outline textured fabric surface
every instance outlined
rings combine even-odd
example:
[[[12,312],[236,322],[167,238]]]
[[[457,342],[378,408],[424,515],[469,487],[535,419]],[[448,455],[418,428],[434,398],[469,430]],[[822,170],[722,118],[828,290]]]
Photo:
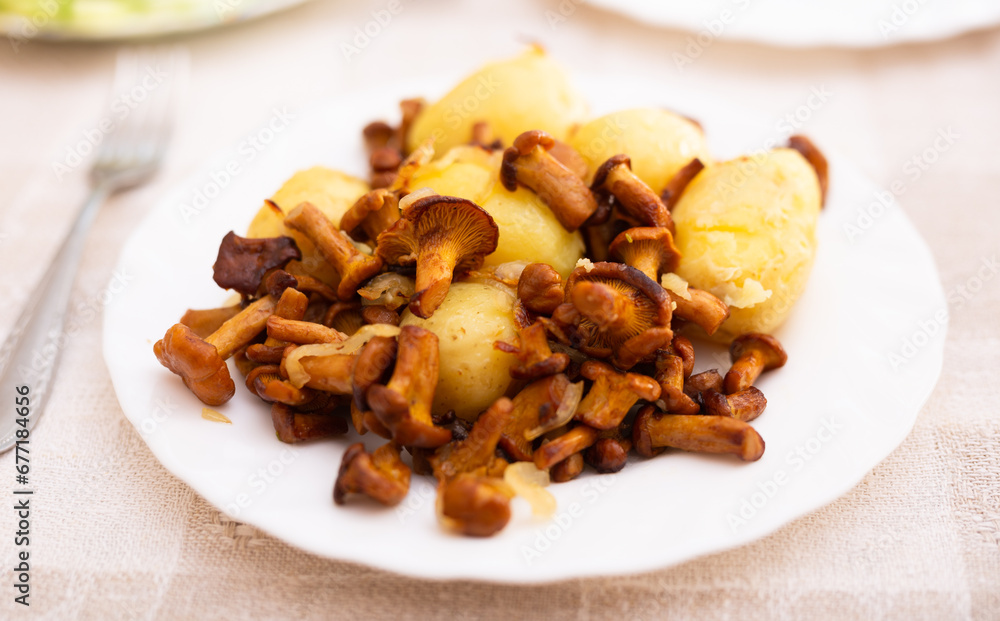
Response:
[[[178,39],[191,49],[193,69],[173,147],[163,173],[145,188],[117,197],[100,212],[80,267],[73,302],[75,323],[46,413],[32,435],[32,607],[13,604],[14,514],[0,510],[0,617],[69,620],[142,619],[373,618],[718,619],[1000,619],[1000,384],[995,373],[1000,341],[1000,278],[981,267],[1000,256],[1000,31],[973,33],[948,41],[875,50],[784,50],[713,40],[699,44],[687,33],[657,30],[571,2],[510,2],[486,17],[478,3],[440,0],[408,3],[355,53],[345,48],[387,3],[315,2],[263,21]],[[522,40],[541,40],[572,71],[626,72],[735,101],[780,120],[804,104],[812,88],[826,88],[832,96],[796,122],[821,145],[845,154],[882,187],[901,182],[900,203],[933,249],[951,312],[942,376],[908,439],[854,489],[833,503],[755,543],[656,572],[631,577],[583,580],[533,587],[427,582],[312,556],[225,517],[161,467],[119,409],[100,351],[100,306],[121,246],[148,206],[201,165],[207,155],[240,141],[278,106],[333,96],[344,87],[375,85],[387,75],[466,72],[486,60],[514,53]],[[0,259],[5,303],[0,306],[0,331],[7,331],[86,191],[82,167],[58,179],[51,168],[100,116],[114,61],[114,46],[27,42],[15,47],[0,39]],[[927,164],[914,161],[949,127],[958,137]],[[13,486],[13,456],[0,456],[0,491],[7,499]],[[692,62],[679,68],[674,52],[692,55]]]

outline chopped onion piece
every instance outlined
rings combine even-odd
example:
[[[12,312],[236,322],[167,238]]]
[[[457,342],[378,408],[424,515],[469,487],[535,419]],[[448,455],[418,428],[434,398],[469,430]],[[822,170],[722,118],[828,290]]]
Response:
[[[549,472],[538,469],[533,462],[517,462],[509,465],[504,472],[504,481],[511,486],[517,495],[523,498],[531,505],[533,516],[549,519],[556,511],[556,501],[553,495],[543,488],[550,484]]]
[[[683,299],[690,301],[692,298],[688,290],[689,286],[686,280],[674,273],[666,273],[661,276],[661,285],[666,289],[673,292]]]
[[[514,286],[516,286],[524,269],[530,262],[525,260],[519,260],[504,263],[495,267],[494,274],[496,278],[506,283],[510,283]]]
[[[595,267],[593,263],[589,258],[583,257],[577,261],[576,266],[578,268],[583,267],[587,273],[591,272]]]
[[[317,357],[333,355],[351,354],[359,349],[375,336],[396,337],[400,332],[400,327],[389,324],[371,324],[363,326],[355,333],[342,342],[304,345],[295,348],[284,360],[285,369],[288,374],[290,383],[297,388],[302,388],[311,378],[305,371],[301,363],[301,359],[307,357]]]
[[[424,187],[411,192],[401,199],[399,200],[398,207],[402,212],[414,202],[419,199],[437,194],[434,190],[428,187]]]
[[[581,381],[570,385],[566,389],[560,404],[552,418],[539,426],[525,431],[525,439],[531,441],[551,430],[562,426],[568,423],[572,418],[576,411],[583,396],[585,382]]]
[[[223,414],[215,410],[205,407],[203,407],[201,416],[206,420],[228,424],[232,424],[231,420]]]
[[[383,305],[393,311],[407,303],[415,291],[415,284],[414,280],[403,275],[391,272],[386,272],[375,277],[366,285],[358,290],[358,294],[362,297],[362,306]]]

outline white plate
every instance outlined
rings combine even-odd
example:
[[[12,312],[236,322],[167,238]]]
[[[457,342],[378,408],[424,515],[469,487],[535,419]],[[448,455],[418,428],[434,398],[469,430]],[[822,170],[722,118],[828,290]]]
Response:
[[[904,439],[941,371],[944,325],[896,370],[888,358],[946,303],[929,250],[897,205],[874,212],[877,218],[852,245],[843,230],[879,191],[846,162],[833,157],[830,199],[819,228],[820,248],[810,284],[786,325],[777,334],[789,351],[789,365],[759,381],[769,400],[768,411],[754,423],[768,445],[762,460],[748,464],[725,458],[676,453],[633,463],[618,475],[590,476],[551,488],[560,505],[556,521],[536,521],[519,498],[510,525],[496,537],[480,540],[447,535],[435,524],[432,482],[415,476],[408,500],[398,509],[382,509],[363,502],[336,508],[330,497],[342,452],[350,441],[341,439],[291,447],[275,440],[268,408],[242,390],[221,410],[234,422],[230,426],[201,419],[202,404],[153,358],[152,345],[187,309],[219,306],[229,295],[215,287],[210,273],[220,239],[230,229],[243,232],[257,208],[295,171],[318,163],[365,174],[360,128],[373,118],[393,118],[400,97],[436,93],[424,82],[420,88],[387,87],[376,93],[358,94],[296,116],[261,153],[240,144],[157,205],[125,245],[118,269],[128,285],[105,309],[104,355],[122,408],[162,464],[222,511],[310,552],[426,578],[474,579],[522,583],[653,570],[757,539],[845,493]],[[693,93],[655,93],[647,83],[589,79],[580,82],[598,113],[642,103],[663,104],[702,120],[718,157],[730,157],[762,144],[751,128],[771,125]],[[702,347],[698,368],[727,367],[722,350]],[[215,197],[186,223],[180,207],[199,193]],[[226,182],[227,164],[240,172]]]
[[[0,0],[0,33],[8,36],[15,42],[33,39],[56,40],[112,40],[146,38],[213,28],[253,19],[300,4],[307,0],[214,0],[210,2],[197,0],[148,1],[148,9],[139,10],[131,8],[126,0],[74,0],[81,10],[76,14],[67,12],[64,16],[54,0],[50,3],[38,3],[31,0]]]
[[[687,30],[697,33],[695,49],[707,47],[716,38],[751,41],[772,45],[794,47],[840,46],[845,47],[877,47],[912,41],[927,41],[948,38],[968,31],[990,27],[1000,23],[1000,4],[992,0],[952,0],[948,2],[929,2],[925,0],[832,0],[803,2],[799,0],[702,0],[695,3],[657,0],[584,0],[590,4],[625,15],[644,23]]]

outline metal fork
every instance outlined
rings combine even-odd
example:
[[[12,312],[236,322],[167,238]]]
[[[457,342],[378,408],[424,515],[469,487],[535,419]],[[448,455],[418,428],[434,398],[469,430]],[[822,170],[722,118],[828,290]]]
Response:
[[[119,123],[102,141],[89,174],[91,194],[80,209],[73,224],[50,265],[33,292],[0,351],[0,400],[5,404],[0,415],[0,453],[10,449],[20,440],[26,439],[45,407],[60,354],[68,336],[64,330],[68,303],[86,236],[101,205],[113,194],[142,185],[153,177],[162,162],[171,132],[175,92],[187,69],[187,56],[180,48],[151,50],[121,50],[117,57],[114,82],[107,118]]]

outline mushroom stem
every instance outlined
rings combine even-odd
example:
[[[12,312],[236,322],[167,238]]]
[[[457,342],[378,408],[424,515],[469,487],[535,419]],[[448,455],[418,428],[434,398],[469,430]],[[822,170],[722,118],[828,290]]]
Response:
[[[580,452],[592,445],[600,438],[600,432],[586,425],[578,425],[552,441],[542,444],[534,453],[533,460],[536,466],[542,470],[548,469],[572,455]]]
[[[727,396],[713,390],[703,392],[703,398],[708,415],[733,417],[748,423],[760,416],[766,407],[767,402],[762,392],[754,386]]]
[[[530,461],[532,457],[532,442],[524,435],[529,431],[539,426],[544,417],[555,415],[570,385],[569,379],[565,375],[557,374],[534,381],[519,392],[512,400],[512,412],[504,426],[498,442],[501,448],[512,458],[518,461]]]
[[[283,318],[275,314],[267,319],[267,328],[269,337],[278,340],[298,344],[336,343],[345,340],[348,336],[336,330],[317,323]]]
[[[754,333],[750,333],[741,336],[734,340],[730,347],[730,356],[733,361],[733,365],[727,373],[724,380],[724,386],[726,394],[731,394],[745,390],[753,384],[762,372],[783,366],[787,360],[787,355],[778,340],[769,335]]]
[[[189,327],[198,336],[204,339],[217,330],[226,321],[238,314],[242,308],[238,303],[234,305],[212,309],[200,310],[190,309],[186,311],[180,320],[179,323]],[[562,296],[560,291],[560,302]]]
[[[553,353],[548,343],[546,330],[542,322],[536,322],[520,330],[518,334],[519,344],[515,346],[502,341],[497,341],[493,344],[495,349],[513,354],[517,357],[518,362],[509,368],[511,376],[516,379],[536,379],[549,375],[560,373],[566,369],[570,361],[569,355],[562,353]]]
[[[503,529],[511,518],[510,500],[513,495],[513,490],[501,480],[497,478],[467,474],[440,484],[438,489],[439,519],[446,527],[468,536],[488,537]]]
[[[380,233],[393,225],[400,217],[397,196],[384,189],[376,189],[359,198],[341,219],[340,226],[341,230],[353,236],[359,228],[366,234],[369,240],[375,240]]]
[[[400,458],[400,448],[391,443],[378,448],[370,455],[365,452],[363,444],[355,442],[344,453],[333,492],[333,497],[336,504],[344,504],[349,493],[364,494],[386,506],[396,505],[404,499],[409,489],[411,470]]]
[[[273,313],[276,307],[276,301],[272,296],[267,295],[252,303],[230,319],[225,322],[212,334],[205,338],[205,342],[215,347],[221,358],[228,359],[239,349],[255,338],[265,327],[267,320]]]
[[[288,406],[280,403],[273,403],[272,408],[272,420],[278,439],[286,443],[296,443],[306,440],[322,438],[345,434],[348,428],[346,419],[336,414],[323,414],[296,412]]]
[[[704,164],[698,158],[694,158],[677,172],[668,182],[662,191],[660,197],[668,211],[672,210],[689,183],[705,168]]]
[[[420,318],[429,318],[446,297],[449,290],[454,271],[458,258],[457,248],[446,239],[444,244],[422,246],[418,254],[415,287],[416,293],[410,298],[409,310]]]
[[[293,288],[289,287],[281,293],[277,303],[272,317],[289,320],[302,320],[307,310],[309,300],[307,296]],[[288,344],[284,339],[272,337],[270,328],[268,328],[268,338],[264,341],[264,346],[271,347],[276,347]]]
[[[510,421],[513,410],[513,401],[502,396],[480,415],[465,439],[447,444],[439,449],[430,459],[434,475],[441,481],[452,479],[459,475],[473,473],[489,467],[496,457],[496,448],[504,430]]]
[[[664,403],[666,411],[674,413],[691,415],[696,414],[700,411],[700,406],[683,391],[684,381],[684,362],[682,358],[676,355],[667,355],[657,360],[657,369],[656,380],[659,384],[661,389],[661,398]]]
[[[353,389],[352,380],[354,368],[358,354],[332,354],[321,356],[304,356],[299,361],[303,371],[310,377],[304,386],[314,389],[341,395],[353,395]]]
[[[437,336],[428,330],[415,326],[404,326],[399,334],[396,364],[390,380],[387,385],[375,384],[368,388],[367,399],[376,419],[387,429],[398,444],[426,448],[435,448],[450,442],[452,435],[451,431],[434,425],[430,412],[439,374],[439,353]]]
[[[595,174],[591,188],[595,191],[605,190],[614,196],[624,212],[642,226],[667,228],[672,234],[676,231],[669,211],[659,196],[637,176],[632,172],[630,158],[622,153],[611,157],[599,167]]]
[[[685,381],[685,392],[693,399],[700,400],[707,391],[712,390],[719,392],[723,392],[723,378],[716,369],[711,369],[701,373],[692,375]]]
[[[648,253],[637,253],[631,261],[627,261],[627,263],[639,270],[654,281],[658,281],[659,277],[659,270],[660,260],[655,256]]]
[[[729,316],[730,312],[729,307],[719,299],[707,291],[689,287],[687,291],[691,299],[685,298],[671,290],[667,290],[671,300],[677,306],[674,310],[675,316],[685,319],[699,326],[709,335],[713,334]]]
[[[671,447],[693,452],[733,454],[744,461],[757,461],[764,453],[764,441],[750,425],[739,419],[720,416],[688,415],[678,415],[668,414],[656,419],[650,419],[646,425],[652,447]]]
[[[513,145],[504,152],[501,170],[501,180],[506,190],[514,192],[519,184],[531,189],[544,201],[563,226],[570,232],[576,231],[597,209],[597,203],[593,195],[580,177],[548,152],[557,144],[552,137],[538,129],[522,133],[515,139]]]
[[[343,300],[351,299],[355,294],[360,284],[377,273],[382,268],[382,260],[376,256],[363,254],[345,237],[321,211],[310,203],[306,202],[299,205],[285,218],[285,225],[306,235],[316,246],[320,253],[342,277],[337,290],[338,297]]]
[[[559,304],[563,302],[564,292],[561,276],[552,266],[544,263],[533,263],[526,266],[519,277],[517,288],[517,294],[525,308],[533,313],[545,315],[551,315]]]
[[[648,401],[654,401],[660,397],[661,388],[651,377],[633,373],[619,373],[608,365],[595,361],[586,361],[581,368],[582,375],[594,382],[588,393],[580,403],[574,418],[595,429],[606,431],[617,427],[635,404],[641,399]]]

